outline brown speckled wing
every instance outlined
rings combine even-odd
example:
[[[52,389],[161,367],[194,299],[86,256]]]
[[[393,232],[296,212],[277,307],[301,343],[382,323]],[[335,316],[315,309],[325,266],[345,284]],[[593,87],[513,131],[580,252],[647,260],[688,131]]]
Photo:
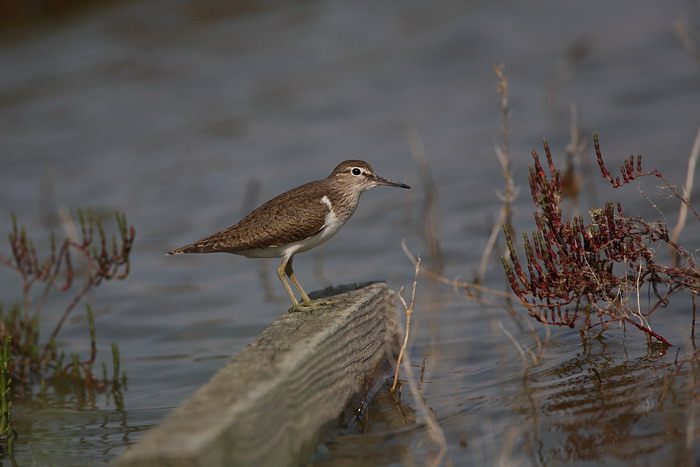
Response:
[[[303,185],[282,194],[264,204],[249,214],[234,226],[170,252],[171,254],[184,253],[236,252],[251,249],[272,247],[306,239],[318,233],[323,228],[328,208],[321,200],[325,193],[326,179]]]

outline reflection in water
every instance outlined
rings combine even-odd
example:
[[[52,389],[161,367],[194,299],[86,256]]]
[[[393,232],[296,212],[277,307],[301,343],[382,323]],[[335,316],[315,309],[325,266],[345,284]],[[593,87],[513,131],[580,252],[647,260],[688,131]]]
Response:
[[[15,445],[26,451],[26,446],[31,446],[31,455],[22,454],[20,464],[32,461],[38,464],[42,464],[51,460],[60,459],[64,463],[72,465],[85,465],[85,450],[100,454],[92,456],[92,462],[108,462],[121,451],[121,444],[130,442],[131,434],[151,427],[162,414],[150,418],[150,424],[141,419],[140,426],[129,426],[128,413],[124,406],[124,392],[127,388],[125,380],[107,384],[109,388],[103,392],[86,390],[84,385],[72,384],[51,384],[37,393],[14,402],[13,412],[17,434]],[[14,456],[10,455],[6,458],[15,465]],[[100,407],[115,407],[109,410]]]
[[[550,362],[526,368],[523,374],[509,374],[506,380],[486,385],[467,386],[461,393],[447,395],[447,402],[430,389],[426,397],[449,441],[448,461],[456,465],[563,465],[592,462],[636,465],[645,464],[651,459],[663,459],[671,465],[697,465],[694,452],[694,441],[700,434],[693,422],[700,398],[698,379],[700,372],[700,351],[693,355],[668,355],[651,346],[646,355],[629,358],[634,352],[621,344],[595,339],[584,342],[583,351],[573,358],[563,361],[553,348],[545,357]],[[408,399],[397,402],[384,388],[361,417],[339,430],[335,438],[320,445],[314,457],[314,465],[332,466],[353,465],[419,464],[433,458],[432,443],[425,426]]]
[[[379,465],[400,462],[404,462],[413,456],[405,457],[413,451],[401,435],[411,430],[417,431],[415,409],[403,399],[389,392],[394,379],[390,378],[359,416],[349,422],[334,439],[319,446],[312,463],[322,466],[344,465],[350,460],[358,465]]]
[[[389,2],[230,2],[191,0],[149,1],[135,0],[37,32],[25,41],[0,43],[0,220],[15,212],[52,220],[52,207],[91,204],[107,211],[124,210],[142,235],[130,280],[98,297],[107,306],[98,319],[98,342],[119,342],[130,379],[123,412],[106,394],[76,404],[60,397],[17,409],[19,464],[107,464],[222,366],[218,358],[244,347],[282,311],[277,303],[261,300],[264,291],[252,264],[223,258],[178,269],[165,262],[164,251],[208,226],[226,226],[238,209],[303,182],[341,160],[359,157],[404,174],[415,174],[403,123],[413,125],[430,160],[430,172],[420,172],[415,202],[377,194],[330,249],[324,263],[334,284],[386,278],[393,288],[412,283],[413,271],[398,247],[402,238],[450,278],[472,274],[488,240],[484,222],[502,207],[495,192],[502,184],[491,146],[501,130],[493,64],[506,63],[513,111],[510,123],[515,182],[522,189],[513,206],[515,229],[531,230],[531,203],[523,190],[530,150],[543,136],[559,147],[567,137],[569,121],[555,115],[575,99],[583,133],[604,132],[612,153],[642,152],[651,165],[661,160],[674,182],[682,182],[700,105],[696,63],[674,39],[669,25],[679,17],[687,18],[691,32],[699,9],[680,0],[635,0],[575,2],[479,2],[406,0]],[[430,355],[423,391],[449,442],[448,459],[456,465],[591,463],[667,463],[691,459],[697,433],[690,425],[698,404],[696,368],[683,356],[640,355],[606,340],[590,340],[579,356],[580,342],[557,329],[541,365],[524,369],[512,344],[493,323],[509,315],[453,296],[450,288],[420,284],[412,355]],[[432,457],[430,439],[405,393],[402,404],[378,396],[365,414],[318,450],[316,463],[361,459],[363,464],[417,464]],[[590,37],[590,56],[568,55],[553,86],[558,100],[543,108],[545,85],[566,45],[578,37]],[[686,337],[688,319],[669,307],[669,335]],[[528,329],[509,326],[515,340],[529,340]],[[696,226],[687,225],[687,239],[700,239]],[[246,183],[252,175],[266,181],[259,189]],[[629,209],[653,211],[643,199]],[[10,288],[4,285],[0,300],[9,301]],[[43,208],[38,194],[45,173]],[[317,268],[317,283],[325,284],[324,272]],[[68,327],[67,342],[77,333]],[[310,259],[298,266],[312,268]]]
[[[544,464],[590,460],[641,461],[663,449],[677,457],[678,466],[692,458],[692,451],[686,445],[685,430],[694,430],[688,423],[697,407],[697,395],[691,389],[698,361],[691,358],[681,362],[669,362],[663,352],[650,351],[647,356],[632,360],[625,359],[626,351],[623,345],[607,344],[601,340],[596,340],[587,347],[586,351],[567,361],[548,369],[532,368],[524,382],[523,394],[515,408],[531,424],[525,436],[538,461]],[[669,384],[670,379],[675,380],[674,384]]]

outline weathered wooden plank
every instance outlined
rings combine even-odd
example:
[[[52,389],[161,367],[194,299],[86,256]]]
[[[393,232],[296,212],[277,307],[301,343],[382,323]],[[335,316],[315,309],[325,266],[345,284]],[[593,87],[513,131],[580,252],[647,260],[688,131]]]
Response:
[[[116,462],[119,467],[146,466],[286,465],[303,463],[313,451],[323,426],[336,419],[351,399],[364,391],[367,378],[382,363],[396,355],[398,348],[398,339],[393,294],[384,283],[372,283],[363,287],[326,290],[320,304],[311,311],[285,313],[181,406],[164,419],[160,425],[148,433]]]

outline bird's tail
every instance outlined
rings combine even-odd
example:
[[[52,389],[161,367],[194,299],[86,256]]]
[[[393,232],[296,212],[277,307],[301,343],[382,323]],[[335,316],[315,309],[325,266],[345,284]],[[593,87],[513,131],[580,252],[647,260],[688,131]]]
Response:
[[[166,255],[172,255],[190,253],[207,253],[227,251],[229,250],[225,248],[222,248],[219,243],[207,238],[191,244],[169,251]]]

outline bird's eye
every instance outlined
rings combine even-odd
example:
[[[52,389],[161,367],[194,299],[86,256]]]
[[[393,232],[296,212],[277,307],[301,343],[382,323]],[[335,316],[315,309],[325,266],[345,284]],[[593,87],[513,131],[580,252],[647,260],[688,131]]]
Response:
[[[353,168],[351,172],[354,175],[358,176],[362,173],[361,169],[357,168]]]

